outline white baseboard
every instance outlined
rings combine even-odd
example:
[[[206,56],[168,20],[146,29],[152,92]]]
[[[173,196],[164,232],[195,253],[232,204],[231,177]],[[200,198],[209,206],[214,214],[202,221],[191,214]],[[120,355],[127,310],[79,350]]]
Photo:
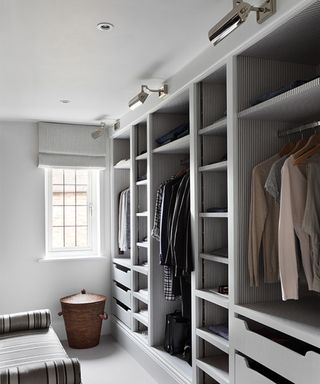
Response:
[[[116,319],[112,316],[111,323],[111,332],[114,337],[124,349],[132,355],[144,369],[148,371],[159,384],[189,384],[192,382],[184,377],[172,366],[171,366],[158,355],[155,348],[151,348],[135,337],[133,333],[124,326]]]

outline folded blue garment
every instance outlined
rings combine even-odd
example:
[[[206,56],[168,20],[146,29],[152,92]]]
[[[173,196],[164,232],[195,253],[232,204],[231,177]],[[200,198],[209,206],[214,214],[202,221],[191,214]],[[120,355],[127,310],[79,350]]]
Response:
[[[189,124],[187,123],[185,123],[178,126],[162,136],[157,139],[156,140],[157,144],[162,145],[175,140],[188,134],[189,132]]]
[[[229,334],[228,325],[226,324],[220,324],[218,325],[211,325],[207,327],[209,331],[215,334],[224,338],[225,339],[229,340]]]
[[[251,104],[253,106],[260,103],[268,100],[279,95],[302,85],[308,82],[309,81],[301,80],[296,80],[289,84],[278,89],[261,95],[254,100]]]

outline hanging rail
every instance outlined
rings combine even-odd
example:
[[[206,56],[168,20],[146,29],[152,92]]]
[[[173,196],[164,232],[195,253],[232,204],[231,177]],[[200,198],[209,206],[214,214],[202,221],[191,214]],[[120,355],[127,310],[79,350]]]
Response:
[[[302,133],[303,131],[311,129],[315,129],[318,127],[320,127],[320,121],[316,121],[316,122],[311,123],[287,130],[279,131],[278,133],[278,137],[283,137],[298,133]]]

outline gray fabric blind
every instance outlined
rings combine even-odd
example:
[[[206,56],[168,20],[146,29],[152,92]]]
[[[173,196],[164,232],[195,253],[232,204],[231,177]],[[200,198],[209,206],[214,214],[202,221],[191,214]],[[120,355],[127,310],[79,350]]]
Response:
[[[38,163],[39,167],[61,167],[106,169],[106,133],[94,140],[91,135],[95,128],[94,126],[64,124],[48,123],[39,123],[39,152]]]

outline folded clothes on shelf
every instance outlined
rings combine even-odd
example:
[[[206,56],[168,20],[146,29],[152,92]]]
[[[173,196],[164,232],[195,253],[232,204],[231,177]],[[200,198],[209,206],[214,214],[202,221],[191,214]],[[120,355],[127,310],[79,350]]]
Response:
[[[147,175],[145,174],[146,175],[138,176],[137,181],[142,181],[147,179]]]
[[[148,309],[141,309],[138,313],[142,316],[147,318],[148,316]]]
[[[209,325],[207,328],[209,331],[227,340],[229,340],[229,334],[228,325],[226,324],[219,324],[217,325]]]
[[[161,145],[159,146],[167,144],[173,141],[189,134],[189,123],[185,123],[178,126],[167,133],[160,137],[155,140],[157,144]]]
[[[210,213],[216,213],[227,212],[227,208],[225,207],[211,207],[207,209],[207,212]]]
[[[289,91],[306,83],[310,81],[308,80],[296,80],[276,90],[264,93],[251,102],[252,107],[253,106],[273,98],[281,94]]]

